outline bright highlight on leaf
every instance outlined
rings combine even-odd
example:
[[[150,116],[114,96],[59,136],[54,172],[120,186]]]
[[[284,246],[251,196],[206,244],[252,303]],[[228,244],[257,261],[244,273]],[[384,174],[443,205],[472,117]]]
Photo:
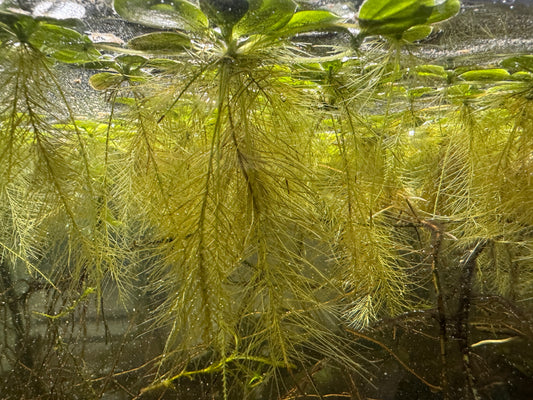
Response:
[[[361,6],[358,17],[359,23],[365,35],[376,35],[397,36],[401,37],[401,34],[414,26],[435,23],[449,18],[456,14],[460,9],[460,0],[365,0]]]
[[[175,29],[197,32],[201,32],[207,28],[208,22],[206,15],[195,5],[185,0],[114,0],[113,4],[115,9],[118,14],[127,20],[147,26],[158,28]]]
[[[285,26],[279,30],[278,35],[288,37],[307,32],[317,32],[332,29],[339,29],[338,24],[342,19],[328,11],[301,11],[295,13]]]
[[[510,75],[508,71],[503,69],[483,69],[481,70],[474,70],[468,71],[459,75],[459,78],[469,81],[497,81],[509,79]]]

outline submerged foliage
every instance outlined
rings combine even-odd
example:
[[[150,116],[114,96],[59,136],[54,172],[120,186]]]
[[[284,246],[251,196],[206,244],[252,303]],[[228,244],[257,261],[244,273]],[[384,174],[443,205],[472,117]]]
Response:
[[[98,44],[59,21],[42,20],[8,10],[0,11],[0,161],[4,167],[0,176],[0,293],[3,303],[2,379],[21,383],[9,398],[101,398],[108,393],[122,393],[123,398],[303,398],[305,393],[328,394],[327,374],[343,372],[343,385],[356,399],[368,394],[369,360],[386,349],[414,379],[447,399],[462,391],[475,400],[483,389],[474,379],[472,331],[494,341],[503,335],[483,313],[501,313],[498,305],[507,302],[527,321],[532,288],[533,162],[533,68],[529,54],[503,58],[496,69],[473,66],[454,68],[414,61],[401,50],[430,33],[432,24],[454,16],[460,8],[459,1],[366,0],[360,8],[358,25],[349,24],[326,10],[300,10],[293,0],[203,0],[197,5],[184,0],[163,1],[114,0],[115,11],[126,20],[151,27],[150,32],[130,39],[125,46]],[[390,349],[379,325],[389,322],[396,327],[420,323],[419,330],[437,338],[431,345],[439,359],[425,379]],[[83,117],[69,98],[59,62],[90,72],[89,85],[101,92],[108,108],[104,116]],[[100,319],[112,354],[102,361],[85,356],[89,319]],[[117,300],[131,325],[113,337],[106,311]],[[318,31],[348,38],[333,45],[308,44]],[[514,337],[531,345],[532,329],[524,322]],[[458,368],[453,366],[453,354],[459,354]]]

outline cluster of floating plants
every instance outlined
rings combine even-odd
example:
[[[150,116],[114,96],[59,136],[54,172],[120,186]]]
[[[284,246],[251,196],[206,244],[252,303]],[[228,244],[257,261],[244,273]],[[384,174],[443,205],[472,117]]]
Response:
[[[460,12],[460,0],[365,0],[353,24],[325,10],[301,10],[293,0],[200,0],[199,5],[183,0],[114,0],[114,10],[124,20],[146,27],[145,33],[121,43],[95,43],[83,33],[83,22],[31,16],[6,2],[0,4],[0,212],[0,391],[4,399],[250,399],[365,398],[489,399],[498,391],[518,397],[533,375],[533,55],[517,53],[500,57],[491,65],[447,66],[417,58],[411,50],[421,47],[436,25]],[[100,92],[107,111],[93,116],[82,113],[64,76],[74,69],[89,75],[91,89]]]

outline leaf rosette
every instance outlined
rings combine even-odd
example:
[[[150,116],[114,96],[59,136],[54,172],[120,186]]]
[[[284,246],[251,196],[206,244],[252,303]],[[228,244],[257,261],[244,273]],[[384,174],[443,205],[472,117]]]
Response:
[[[198,38],[210,42],[214,39],[224,48],[228,49],[227,54],[248,53],[252,49],[268,47],[280,40],[304,33],[328,30],[344,30],[340,23],[342,19],[330,12],[321,10],[305,11],[298,11],[298,5],[292,0],[202,0],[199,7],[185,0],[173,1],[169,0],[155,1],[127,0],[114,0],[114,7],[118,14],[129,21],[175,32],[148,34],[135,38],[127,45],[131,48],[152,53],[169,53],[191,47],[191,42]],[[172,34],[181,35],[171,38]]]

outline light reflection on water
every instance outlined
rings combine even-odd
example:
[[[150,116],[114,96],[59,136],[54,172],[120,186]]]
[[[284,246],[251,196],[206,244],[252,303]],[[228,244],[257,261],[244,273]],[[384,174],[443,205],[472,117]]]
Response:
[[[37,4],[34,9],[33,15],[37,17],[48,17],[58,19],[81,19],[85,17],[86,13],[85,7],[80,4],[74,2],[68,1],[62,1],[58,2],[50,1],[42,1]]]

